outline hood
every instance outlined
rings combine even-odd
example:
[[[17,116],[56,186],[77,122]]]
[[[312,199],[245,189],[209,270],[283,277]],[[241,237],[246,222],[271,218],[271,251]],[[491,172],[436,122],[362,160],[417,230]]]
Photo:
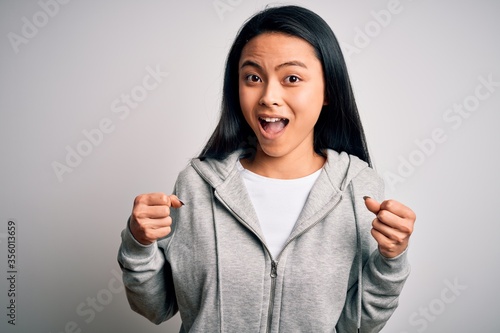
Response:
[[[357,157],[344,152],[340,153],[329,149],[327,152],[327,160],[323,169],[326,177],[321,177],[317,181],[327,180],[335,191],[343,192],[347,187],[351,181],[358,174],[369,165]],[[245,150],[236,150],[223,160],[208,159],[200,160],[198,157],[190,162],[200,175],[215,189],[231,177],[237,170],[236,163],[239,159],[252,153]]]

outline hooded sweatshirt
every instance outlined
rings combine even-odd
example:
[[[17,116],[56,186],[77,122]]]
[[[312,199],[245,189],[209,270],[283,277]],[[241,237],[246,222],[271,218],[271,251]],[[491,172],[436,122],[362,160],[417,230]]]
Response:
[[[169,319],[179,311],[182,322],[180,332],[249,332],[253,333],[302,332],[379,332],[397,307],[399,296],[410,270],[406,251],[394,258],[386,258],[379,253],[371,233],[371,223],[375,216],[364,205],[363,196],[369,196],[379,201],[383,200],[383,181],[367,163],[354,156],[329,150],[325,164],[309,195],[294,227],[279,255],[273,257],[267,247],[260,225],[237,166],[238,159],[242,157],[242,151],[236,151],[221,161],[210,159],[193,159],[179,175],[173,192],[186,203],[182,208],[171,209],[172,233],[147,247],[134,239],[128,227],[123,230],[118,257],[128,300],[132,309],[157,324]]]

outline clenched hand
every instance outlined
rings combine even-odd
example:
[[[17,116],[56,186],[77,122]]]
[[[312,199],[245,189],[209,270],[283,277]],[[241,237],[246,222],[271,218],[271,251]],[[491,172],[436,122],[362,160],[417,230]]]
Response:
[[[171,231],[172,218],[170,216],[170,208],[180,208],[183,204],[181,200],[174,195],[167,195],[163,193],[151,193],[138,195],[135,199],[132,214],[130,220],[130,230],[136,240],[145,246],[153,243],[158,239],[162,238],[168,235]]]
[[[380,252],[384,257],[391,258],[395,257],[402,253],[408,246],[409,239],[413,231],[416,218],[415,214],[410,208],[395,200],[386,200],[380,203],[369,197],[364,197],[366,207],[377,216],[372,223],[372,235],[378,243],[378,247]]]

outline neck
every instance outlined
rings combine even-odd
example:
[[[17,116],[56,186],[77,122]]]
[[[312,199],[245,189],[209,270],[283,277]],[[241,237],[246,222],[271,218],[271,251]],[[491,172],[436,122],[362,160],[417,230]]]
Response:
[[[307,176],[322,168],[326,160],[325,158],[317,154],[313,150],[299,154],[293,154],[277,157],[270,156],[258,148],[253,159],[242,159],[241,162],[244,168],[265,177],[280,179],[293,179]]]

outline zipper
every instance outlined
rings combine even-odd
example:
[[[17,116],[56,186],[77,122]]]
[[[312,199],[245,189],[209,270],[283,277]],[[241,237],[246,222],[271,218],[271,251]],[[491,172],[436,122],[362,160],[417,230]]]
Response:
[[[278,262],[272,259],[271,264],[271,271],[270,275],[271,279],[271,286],[269,303],[268,312],[267,323],[267,327],[266,332],[270,332],[271,330],[271,325],[273,314],[274,302],[275,296],[276,282],[277,272],[277,268]]]

